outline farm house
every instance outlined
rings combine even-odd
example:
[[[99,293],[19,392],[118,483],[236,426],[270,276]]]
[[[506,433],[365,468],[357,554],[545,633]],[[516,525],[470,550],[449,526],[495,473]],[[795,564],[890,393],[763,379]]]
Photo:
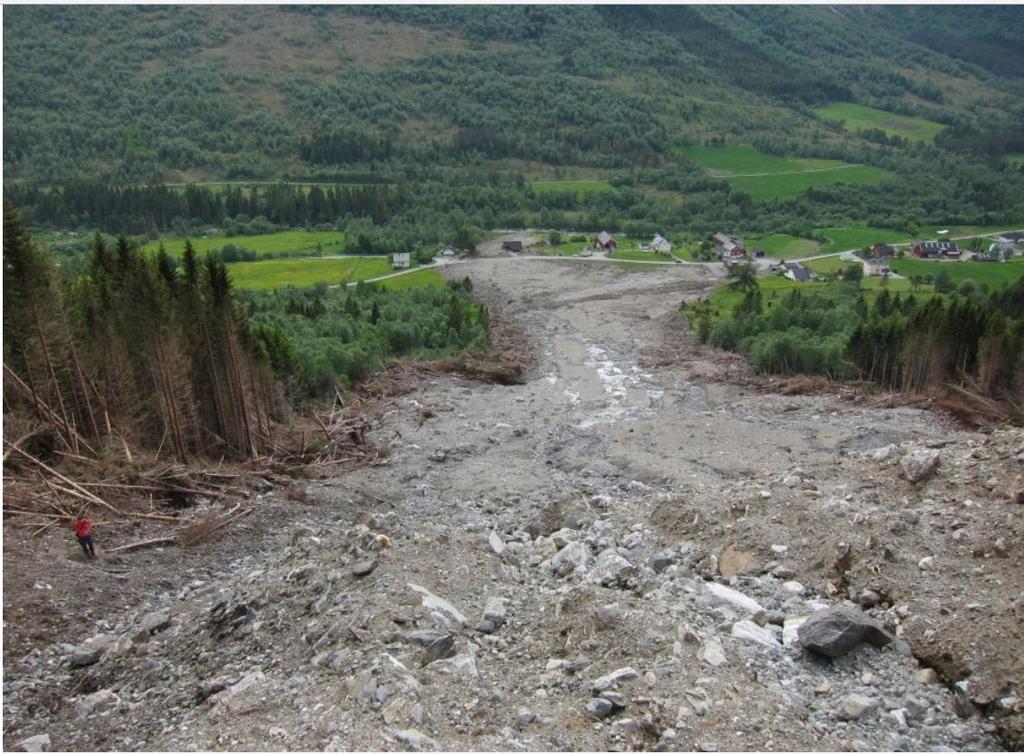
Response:
[[[608,232],[603,231],[597,235],[595,245],[600,249],[607,251],[614,251],[617,247],[617,241]]]

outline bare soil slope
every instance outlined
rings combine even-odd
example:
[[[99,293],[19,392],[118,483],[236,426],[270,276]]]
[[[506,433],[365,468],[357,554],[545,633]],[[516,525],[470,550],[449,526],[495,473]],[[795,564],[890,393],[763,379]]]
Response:
[[[676,311],[682,298],[700,296],[715,281],[703,267],[646,268],[509,258],[484,258],[451,269],[530,334],[538,365],[524,385],[500,386],[441,376],[396,399],[378,432],[402,436],[387,464],[308,483],[305,505],[269,493],[265,518],[254,516],[202,550],[130,555],[104,567],[160,574],[129,577],[120,601],[116,584],[101,586],[103,609],[85,608],[96,623],[63,623],[32,637],[33,615],[68,610],[103,578],[77,564],[72,542],[54,531],[32,541],[5,526],[5,748],[34,734],[49,734],[56,748],[85,749],[747,749],[970,750],[1020,744],[1023,632],[1021,507],[1007,498],[1024,461],[1021,433],[968,434],[934,413],[911,408],[879,409],[863,399],[755,391],[728,379],[742,369],[736,358],[695,349],[679,328]],[[792,640],[798,620],[850,599],[898,639],[883,649],[864,646],[833,662],[812,656]],[[900,477],[912,454],[938,456],[938,467],[917,485]],[[34,594],[32,615],[20,608]]]

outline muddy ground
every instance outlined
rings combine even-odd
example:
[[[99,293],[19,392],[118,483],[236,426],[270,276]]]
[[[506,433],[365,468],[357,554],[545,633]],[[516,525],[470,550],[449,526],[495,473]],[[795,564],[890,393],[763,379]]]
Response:
[[[452,265],[445,274],[473,277],[476,291],[529,334],[536,362],[524,384],[505,386],[434,375],[385,409],[378,437],[400,436],[386,464],[304,484],[306,502],[295,502],[279,487],[261,494],[259,511],[196,549],[142,550],[88,565],[70,535],[51,528],[37,535],[6,520],[4,543],[4,745],[46,733],[57,749],[776,749],[943,750],[1019,748],[1024,650],[1023,507],[1008,500],[1024,464],[1024,438],[1019,431],[968,432],[940,414],[917,408],[880,409],[864,395],[783,395],[744,379],[741,360],[694,346],[677,316],[679,301],[704,295],[716,281],[710,269],[693,266],[643,268],[508,256]],[[726,584],[790,620],[850,599],[900,639],[883,650],[865,646],[832,663],[784,642],[780,625],[761,644],[744,636],[754,612],[714,597],[708,585]],[[609,715],[588,714],[596,679],[627,666]],[[939,455],[935,473],[916,485],[900,477],[901,459],[912,450]],[[144,537],[148,529],[116,525],[99,529],[101,548]],[[105,649],[87,663],[80,644],[94,635]],[[562,574],[558,556],[575,548],[582,561]],[[504,600],[499,618],[480,625],[496,599]],[[851,694],[872,704],[851,712]]]

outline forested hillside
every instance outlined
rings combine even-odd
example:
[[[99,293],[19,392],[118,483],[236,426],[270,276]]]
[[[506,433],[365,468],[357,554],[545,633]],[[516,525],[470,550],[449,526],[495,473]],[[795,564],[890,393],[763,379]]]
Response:
[[[7,8],[4,29],[4,190],[34,224],[100,226],[111,231],[167,230],[174,220],[216,222],[233,210],[206,198],[174,205],[165,196],[108,200],[121,186],[168,182],[300,180],[389,187],[304,210],[267,210],[297,223],[337,222],[345,217],[369,217],[378,225],[402,220],[434,227],[540,224],[587,227],[589,220],[670,229],[729,226],[757,231],[856,221],[895,227],[928,222],[1006,223],[1024,207],[1024,177],[1009,156],[1024,152],[1024,52],[1008,34],[1023,21],[1018,8],[510,6],[486,7],[116,7],[39,6]],[[846,181],[841,173],[826,174],[789,192],[752,191],[686,159],[685,147],[693,144],[752,145],[766,154],[872,167],[871,177]],[[610,180],[613,194],[532,193],[528,181],[555,178]],[[879,114],[877,128],[834,117],[847,103]],[[914,136],[905,123],[925,123],[936,138]]]

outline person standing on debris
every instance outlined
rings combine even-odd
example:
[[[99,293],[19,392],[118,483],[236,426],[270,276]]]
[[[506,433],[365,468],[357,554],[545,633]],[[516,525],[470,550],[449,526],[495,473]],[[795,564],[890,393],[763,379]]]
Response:
[[[94,538],[91,532],[93,522],[83,516],[78,516],[73,526],[73,528],[78,538],[79,543],[88,558],[94,559],[96,558]]]

